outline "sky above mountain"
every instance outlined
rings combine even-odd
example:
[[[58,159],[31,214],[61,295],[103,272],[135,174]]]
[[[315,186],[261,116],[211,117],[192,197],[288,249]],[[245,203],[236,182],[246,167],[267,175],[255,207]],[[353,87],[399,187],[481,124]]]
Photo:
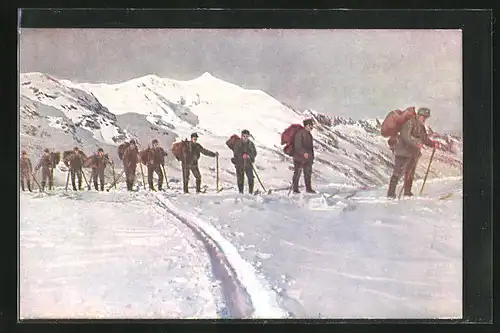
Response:
[[[462,133],[462,55],[461,32],[457,30],[267,30],[247,29],[218,30],[196,29],[22,29],[20,37],[20,71],[24,73],[37,71],[78,82],[98,82],[115,83],[150,74],[181,80],[188,80],[208,72],[219,78],[250,89],[259,89],[298,109],[312,108],[333,116],[338,115],[360,118],[383,117],[390,110],[411,105],[430,107],[432,111],[431,126],[438,131]]]

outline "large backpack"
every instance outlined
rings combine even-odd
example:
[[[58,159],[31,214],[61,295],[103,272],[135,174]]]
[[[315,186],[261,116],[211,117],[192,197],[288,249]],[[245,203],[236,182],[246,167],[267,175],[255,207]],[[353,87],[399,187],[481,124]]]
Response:
[[[183,160],[183,149],[185,145],[189,143],[189,142],[187,139],[182,141],[174,143],[171,148],[173,154],[179,162]]]
[[[50,155],[50,159],[52,162],[54,167],[59,164],[61,156],[60,152],[51,152]]]
[[[143,151],[141,151],[139,155],[140,155],[141,161],[144,165],[147,165],[148,163],[150,151],[150,148],[147,149]]]
[[[240,140],[240,137],[238,135],[234,134],[226,141],[226,145],[227,145],[229,149],[234,150],[234,147],[236,143]]]
[[[281,138],[281,145],[286,145],[283,149],[284,153],[290,156],[294,156],[294,146],[293,148],[294,140],[296,135],[300,130],[305,128],[302,125],[298,124],[293,124],[286,128],[285,131],[282,133]]]
[[[411,118],[416,116],[414,107],[409,107],[403,111],[399,110],[394,110],[388,113],[381,126],[381,134],[383,137],[392,138],[397,137],[403,125]]]
[[[120,160],[124,159],[123,158],[123,155],[126,149],[129,147],[130,143],[129,142],[125,142],[118,146],[118,155]]]

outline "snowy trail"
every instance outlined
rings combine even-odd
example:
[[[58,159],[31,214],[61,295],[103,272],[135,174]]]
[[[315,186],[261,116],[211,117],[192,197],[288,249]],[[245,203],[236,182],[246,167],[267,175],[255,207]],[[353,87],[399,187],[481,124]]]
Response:
[[[424,196],[400,200],[389,200],[385,197],[386,187],[359,192],[351,199],[302,194],[288,197],[286,193],[258,196],[217,194],[213,193],[200,196],[178,196],[169,198],[172,205],[180,209],[193,211],[190,219],[202,218],[209,221],[212,226],[237,248],[242,258],[253,266],[259,275],[263,275],[278,295],[278,304],[295,317],[368,318],[456,318],[461,316],[461,225],[461,178],[428,180]],[[455,194],[447,200],[437,199],[445,192]],[[416,181],[415,193],[422,183]]]
[[[173,205],[170,201],[160,194],[157,196],[158,200],[158,204],[171,214],[191,228],[195,233],[201,237],[207,246],[207,249],[213,258],[213,263],[220,262],[214,266],[218,271],[218,275],[222,275],[223,288],[225,288],[226,299],[231,306],[232,311],[238,318],[282,318],[290,316],[278,306],[275,292],[266,286],[266,282],[262,279],[258,278],[253,267],[240,256],[236,248],[219,233],[214,227],[189,213],[180,210]]]

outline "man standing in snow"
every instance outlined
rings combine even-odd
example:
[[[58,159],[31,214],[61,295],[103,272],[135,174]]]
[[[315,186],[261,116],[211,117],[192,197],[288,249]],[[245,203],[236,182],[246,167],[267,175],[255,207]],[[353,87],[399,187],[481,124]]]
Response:
[[[254,177],[252,165],[254,162],[257,155],[256,149],[254,143],[249,140],[250,132],[246,129],[241,132],[241,140],[236,141],[233,151],[234,153],[234,158],[231,160],[234,164],[236,169],[237,183],[239,193],[243,194],[244,190],[244,178],[246,174],[248,182],[249,193],[252,194],[254,186]]]
[[[25,191],[25,185],[24,187],[25,179],[26,179],[28,191],[32,192],[31,187],[31,183],[30,181],[33,169],[32,168],[32,164],[30,160],[27,156],[27,153],[24,149],[22,152],[22,156],[20,160],[20,173],[21,185],[22,191]]]
[[[183,185],[184,193],[189,193],[188,189],[190,173],[192,172],[196,180],[196,192],[199,193],[201,192],[201,175],[198,166],[198,162],[201,153],[202,154],[210,157],[214,157],[218,156],[218,152],[213,152],[202,147],[197,141],[198,137],[197,133],[191,133],[191,142],[189,142],[189,149],[186,150],[186,153],[181,161],[183,174]]]
[[[159,141],[155,138],[152,142],[152,148],[148,148],[143,152],[146,156],[148,172],[148,182],[150,190],[156,191],[153,184],[153,173],[156,173],[158,176],[158,190],[161,191],[164,177],[162,171],[162,167],[164,164],[164,158],[168,155],[166,151],[159,145]]]
[[[139,153],[134,139],[131,139],[129,146],[125,150],[123,156],[123,161],[124,169],[126,177],[127,190],[132,192],[135,178],[137,163],[139,163]]]
[[[78,190],[81,191],[82,189],[82,175],[83,171],[82,168],[86,157],[82,150],[81,152],[78,147],[74,147],[73,151],[67,158],[64,163],[70,170],[71,179],[73,190],[77,191],[75,183],[75,175],[78,180]]]
[[[42,176],[41,189],[43,192],[46,184],[47,184],[47,179],[49,182],[49,186],[52,187],[53,181],[51,169],[54,167],[50,157],[50,152],[48,148],[46,148],[42,157],[39,162],[35,168],[35,174],[41,167],[42,171]]]
[[[314,159],[313,138],[311,132],[314,126],[312,119],[305,119],[303,122],[304,129],[300,129],[295,136],[293,145],[294,153],[293,159],[294,161],[294,172],[292,181],[293,193],[300,193],[298,186],[301,171],[303,170],[304,174],[304,180],[307,193],[317,193],[312,188],[311,182],[312,174],[312,167]]]
[[[96,191],[99,191],[98,180],[99,178],[101,191],[104,191],[104,185],[105,177],[104,173],[106,166],[111,163],[104,154],[103,148],[99,148],[96,154],[93,155],[86,164],[88,163],[92,169],[92,177],[94,186]]]
[[[401,128],[398,140],[395,147],[395,163],[393,173],[389,185],[387,196],[391,198],[396,198],[396,186],[404,170],[405,177],[404,182],[404,196],[413,196],[411,190],[417,162],[421,154],[421,147],[425,145],[437,148],[438,143],[429,139],[424,123],[430,116],[430,109],[422,107],[418,109],[417,116],[409,119]]]

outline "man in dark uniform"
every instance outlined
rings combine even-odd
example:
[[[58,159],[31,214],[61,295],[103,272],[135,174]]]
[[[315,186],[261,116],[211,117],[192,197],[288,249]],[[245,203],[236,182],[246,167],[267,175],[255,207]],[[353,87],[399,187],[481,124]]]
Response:
[[[201,153],[202,154],[210,157],[214,157],[218,156],[218,152],[213,152],[202,147],[197,141],[198,137],[197,133],[191,133],[191,141],[189,142],[190,148],[186,150],[186,153],[181,161],[183,174],[183,181],[184,193],[189,193],[188,189],[190,173],[192,172],[196,180],[196,192],[199,193],[201,192],[201,175],[198,166],[198,162]]]

